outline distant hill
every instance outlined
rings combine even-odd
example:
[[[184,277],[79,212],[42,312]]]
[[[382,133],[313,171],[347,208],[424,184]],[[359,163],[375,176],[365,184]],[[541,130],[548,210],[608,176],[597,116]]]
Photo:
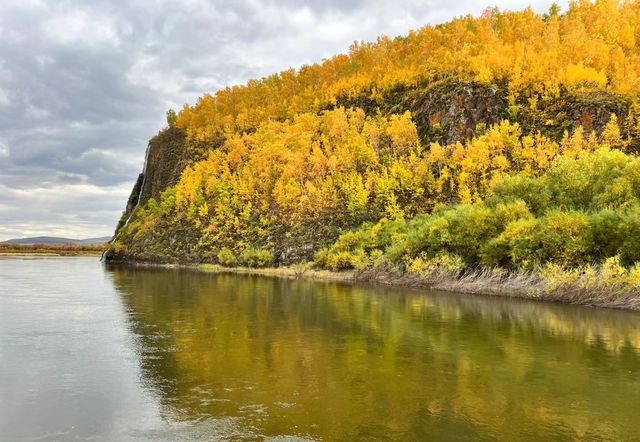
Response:
[[[24,244],[22,245],[41,244],[49,245],[58,244],[90,245],[98,244],[102,244],[111,240],[111,237],[106,236],[104,237],[81,239],[75,239],[56,237],[41,236],[39,237],[17,238],[4,241],[4,243],[13,244]]]

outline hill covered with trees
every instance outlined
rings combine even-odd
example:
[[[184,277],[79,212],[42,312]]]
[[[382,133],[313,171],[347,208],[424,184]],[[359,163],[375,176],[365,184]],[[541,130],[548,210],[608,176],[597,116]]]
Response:
[[[107,257],[112,260],[264,266],[313,262],[316,266],[336,270],[392,269],[399,274],[421,274],[440,267],[457,271],[489,269],[511,272],[563,269],[589,268],[601,278],[610,267],[628,288],[640,283],[640,200],[640,98],[640,54],[635,40],[640,37],[640,3],[635,1],[574,1],[565,13],[554,5],[544,14],[487,9],[480,17],[463,17],[391,39],[383,36],[373,43],[354,43],[347,54],[208,94],[177,112],[167,112],[168,126],[150,141],[145,169],[136,184]]]

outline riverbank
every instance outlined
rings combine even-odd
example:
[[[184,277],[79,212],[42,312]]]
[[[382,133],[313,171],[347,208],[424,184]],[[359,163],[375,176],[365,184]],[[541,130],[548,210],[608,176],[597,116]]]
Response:
[[[574,271],[560,270],[554,275],[535,273],[515,273],[498,270],[466,271],[436,271],[421,274],[411,273],[401,273],[391,270],[342,271],[338,272],[314,269],[308,266],[296,265],[289,267],[266,268],[226,267],[214,264],[166,264],[129,262],[124,264],[140,267],[179,268],[208,273],[230,273],[256,275],[292,279],[303,279],[352,283],[364,283],[462,293],[472,295],[507,297],[594,307],[640,311],[640,289],[609,279],[605,275],[599,276],[579,270]]]
[[[0,252],[0,257],[100,257],[102,253],[98,251],[90,252],[67,252],[63,253],[47,251],[45,252]]]
[[[11,257],[31,257],[36,256],[45,257],[68,256],[101,256],[107,245],[88,245],[66,244],[24,244],[0,243],[0,256]]]

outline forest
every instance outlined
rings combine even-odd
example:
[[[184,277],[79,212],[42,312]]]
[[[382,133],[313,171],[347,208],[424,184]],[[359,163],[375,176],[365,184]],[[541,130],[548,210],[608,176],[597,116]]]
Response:
[[[134,189],[107,256],[114,261],[201,263],[255,267],[302,265],[335,271],[380,272],[429,276],[434,272],[544,275],[547,286],[614,286],[623,292],[640,288],[640,56],[636,43],[640,28],[640,3],[635,1],[573,1],[566,12],[554,5],[541,15],[531,9],[515,12],[489,8],[479,17],[465,16],[440,25],[429,25],[398,38],[381,37],[372,43],[355,42],[346,54],[205,95],[194,104],[167,113],[167,127],[150,141],[149,162]]]

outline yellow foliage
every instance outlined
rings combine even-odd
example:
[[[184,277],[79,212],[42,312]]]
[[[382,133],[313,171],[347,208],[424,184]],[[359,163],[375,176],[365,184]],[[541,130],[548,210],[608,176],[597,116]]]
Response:
[[[609,286],[618,285],[624,283],[627,274],[627,270],[621,265],[619,256],[614,256],[606,259],[602,265],[600,275],[600,282],[605,286]]]
[[[581,62],[577,64],[571,64],[563,69],[560,75],[560,79],[561,83],[570,88],[574,88],[581,85],[590,85],[602,87],[606,86],[607,82],[606,74],[602,71],[597,71],[596,69],[589,67],[585,67],[583,63]]]
[[[425,277],[435,273],[442,272],[458,272],[464,268],[464,260],[459,256],[446,253],[441,253],[431,258],[422,252],[420,255],[410,261],[407,267],[407,271],[410,273],[415,273]]]
[[[144,230],[150,232],[159,216],[171,216],[175,222],[184,219],[206,232],[212,244],[230,245],[239,238],[268,240],[276,232],[308,229],[309,223],[329,225],[336,229],[382,218],[399,219],[430,211],[436,204],[475,203],[492,195],[494,185],[506,175],[518,173],[532,178],[543,174],[562,151],[568,157],[578,158],[584,153],[624,144],[614,115],[599,139],[594,136],[586,138],[580,126],[572,135],[567,134],[560,145],[539,134],[523,136],[517,123],[503,121],[484,130],[482,135],[446,146],[433,142],[426,151],[421,146],[411,114],[366,117],[360,109],[337,108],[320,114],[301,114],[291,121],[262,123],[254,132],[230,136],[222,148],[211,151],[206,159],[187,167],[172,191],[175,196],[175,205],[157,216],[144,216]],[[521,224],[510,225],[512,220],[528,218],[527,208],[516,205],[497,208],[497,213],[507,227],[500,241],[509,241],[510,232]],[[611,187],[608,198],[616,202],[634,193],[627,181]],[[511,257],[517,262],[526,264],[527,257]]]
[[[568,269],[556,263],[547,263],[542,269],[540,273],[541,278],[546,283],[548,291],[553,291],[575,285],[580,281],[581,275],[580,269]]]
[[[602,144],[609,148],[615,148],[621,150],[625,150],[628,144],[622,137],[616,114],[612,114],[609,121],[605,127],[601,135]]]
[[[632,288],[636,290],[640,290],[640,263],[636,263],[635,265],[628,270],[627,279],[627,284]]]
[[[452,74],[465,76],[487,85],[498,79],[507,79],[514,91],[542,84],[542,97],[554,96],[562,86],[571,89],[584,86],[604,87],[622,93],[637,91],[640,84],[640,62],[635,39],[640,23],[636,1],[597,0],[593,3],[588,1],[570,2],[567,13],[548,16],[536,14],[530,9],[518,12],[503,12],[496,10],[477,18],[465,16],[437,26],[426,26],[409,34],[406,38],[392,39],[381,37],[371,43],[357,43],[351,46],[347,55],[340,54],[313,65],[306,65],[297,70],[291,69],[257,80],[251,80],[246,85],[223,88],[213,95],[203,95],[194,106],[185,106],[175,120],[175,126],[183,128],[191,140],[208,141],[216,135],[238,133],[254,129],[267,120],[293,119],[300,113],[315,112],[335,106],[340,98],[354,99],[365,94],[376,101],[388,91],[399,86],[413,87],[421,81],[437,79]],[[336,121],[329,133],[337,137],[345,127],[343,122]],[[398,142],[397,147],[406,148],[406,142]]]

